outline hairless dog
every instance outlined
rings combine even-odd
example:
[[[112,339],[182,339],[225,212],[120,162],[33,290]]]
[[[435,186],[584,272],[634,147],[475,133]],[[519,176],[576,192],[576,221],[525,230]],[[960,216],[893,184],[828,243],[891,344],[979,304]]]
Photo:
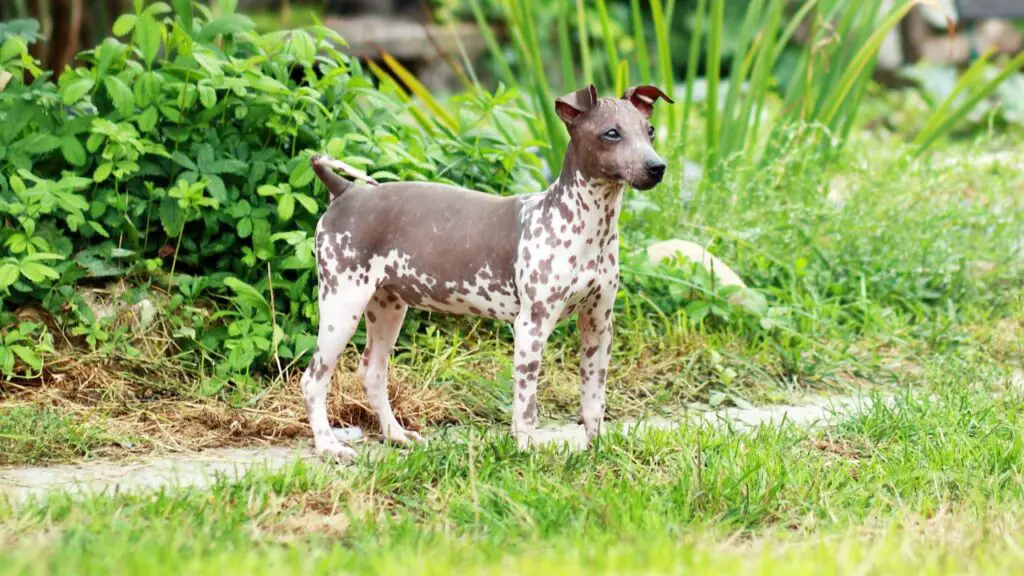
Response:
[[[612,313],[619,280],[617,226],[624,184],[646,191],[661,182],[667,165],[652,148],[654,129],[648,121],[657,98],[673,101],[655,86],[630,87],[620,99],[600,98],[592,85],[557,99],[554,107],[571,135],[559,179],[541,193],[503,197],[444,184],[403,182],[379,184],[345,163],[319,155],[310,160],[315,173],[328,189],[331,203],[317,225],[315,240],[319,288],[319,331],[316,351],[301,381],[317,453],[346,461],[356,454],[332,435],[325,399],[337,360],[364,316],[367,324],[367,340],[358,372],[386,439],[403,445],[423,438],[401,426],[392,411],[387,394],[388,360],[408,308],[485,317],[514,323],[514,403],[511,429],[521,447],[528,446],[538,421],[536,396],[543,349],[557,322],[577,313],[581,344],[581,417],[589,444],[600,432],[605,409],[605,383],[612,346]],[[359,186],[331,171],[332,167],[375,185]]]

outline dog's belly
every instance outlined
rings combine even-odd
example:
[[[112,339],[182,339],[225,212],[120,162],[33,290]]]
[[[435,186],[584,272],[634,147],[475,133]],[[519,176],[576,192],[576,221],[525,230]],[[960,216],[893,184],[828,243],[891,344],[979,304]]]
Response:
[[[391,274],[383,281],[383,288],[394,294],[410,307],[423,310],[461,315],[467,315],[509,321],[513,320],[519,311],[520,303],[511,280],[493,277],[488,267],[478,271],[471,279],[444,280],[406,266],[400,266],[391,270]]]
[[[478,293],[472,293],[465,295],[457,295],[446,301],[442,301],[425,298],[419,300],[417,304],[410,306],[418,309],[460,315],[466,315],[512,322],[518,313],[520,308],[518,300],[513,295],[489,294],[485,297]]]

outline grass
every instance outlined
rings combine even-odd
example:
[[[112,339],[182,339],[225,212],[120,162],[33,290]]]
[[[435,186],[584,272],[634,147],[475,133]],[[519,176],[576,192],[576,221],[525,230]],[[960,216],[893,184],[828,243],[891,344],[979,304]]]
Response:
[[[81,418],[81,415],[39,405],[32,404],[21,406],[6,406],[0,414],[0,465],[69,460],[86,457],[107,446],[128,441],[110,433],[101,416],[93,419],[101,421],[95,422]]]
[[[944,157],[914,158],[913,149],[869,133],[857,133],[837,160],[825,169],[820,148],[795,130],[770,166],[746,173],[743,166],[727,167],[724,178],[697,191],[687,203],[679,196],[682,154],[675,153],[668,180],[649,194],[629,191],[623,216],[623,287],[618,300],[615,347],[609,377],[609,417],[617,419],[653,414],[671,415],[686,405],[719,399],[738,404],[796,400],[808,393],[916,384],[920,366],[938,357],[981,350],[999,357],[1004,366],[1020,362],[1022,303],[1019,289],[1024,272],[1020,243],[1024,233],[1024,175],[1011,164],[944,163]],[[204,366],[190,366],[179,358],[154,357],[134,340],[160,341],[159,328],[142,334],[120,333],[94,353],[60,346],[62,358],[50,360],[42,382],[0,387],[6,406],[47,405],[64,414],[64,427],[46,428],[55,440],[38,443],[24,417],[7,415],[6,463],[54,462],[123,451],[123,436],[131,437],[132,451],[188,449],[262,441],[289,443],[307,434],[297,383],[302,364],[287,367],[287,378],[265,381],[261,387],[208,387]],[[414,428],[460,423],[505,424],[509,415],[511,339],[507,327],[414,313],[398,345],[391,394],[400,420]],[[757,316],[726,306],[724,314],[696,323],[688,310],[691,276],[668,268],[648,269],[634,256],[652,240],[680,237],[706,244],[766,296],[771,308]],[[578,402],[576,329],[571,321],[558,327],[546,352],[540,403],[541,418],[558,421],[574,420]],[[357,354],[353,345],[338,376],[330,414],[336,425],[376,426],[359,384],[349,376]],[[947,158],[973,158],[991,149],[1020,150],[1017,142],[1009,140],[948,148]],[[89,429],[91,419],[119,431],[107,437],[93,434],[85,444],[64,441]]]
[[[1006,371],[985,358],[938,361],[925,367],[926,387],[899,393],[892,404],[879,403],[832,428],[812,433],[789,425],[762,427],[746,433],[708,425],[631,437],[607,436],[595,450],[574,454],[552,449],[520,453],[504,435],[450,438],[404,453],[389,449],[346,470],[300,464],[274,474],[256,472],[238,482],[222,481],[212,489],[163,492],[156,496],[93,497],[80,502],[61,495],[14,508],[0,506],[0,570],[4,573],[300,573],[308,570],[353,573],[526,573],[563,566],[569,573],[676,572],[681,568],[763,573],[917,573],[919,563],[933,574],[994,573],[1024,566],[1019,534],[1024,488],[1021,477],[1024,449],[1018,422],[1024,413],[1024,395],[1010,384]]]

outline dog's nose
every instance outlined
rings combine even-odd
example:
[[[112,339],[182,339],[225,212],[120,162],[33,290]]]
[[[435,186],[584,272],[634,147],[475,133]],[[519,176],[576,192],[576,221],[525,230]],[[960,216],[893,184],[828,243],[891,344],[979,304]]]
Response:
[[[652,160],[646,162],[646,168],[651,177],[660,180],[664,175],[666,168],[665,162],[658,160]]]

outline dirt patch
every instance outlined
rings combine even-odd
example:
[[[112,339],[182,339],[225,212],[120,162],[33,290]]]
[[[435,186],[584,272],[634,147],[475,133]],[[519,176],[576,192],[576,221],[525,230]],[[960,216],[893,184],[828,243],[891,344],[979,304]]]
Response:
[[[0,410],[28,406],[45,407],[84,421],[101,421],[111,441],[106,446],[92,448],[89,455],[114,457],[151,452],[181,452],[223,447],[284,444],[310,435],[299,382],[302,372],[294,369],[287,379],[271,382],[263,392],[247,400],[244,406],[234,406],[215,398],[204,398],[193,392],[201,387],[195,374],[169,363],[120,359],[78,358],[67,356],[50,361],[41,375],[33,381],[0,381]],[[419,431],[424,425],[454,421],[458,407],[444,390],[414,383],[399,370],[393,370],[389,391],[397,418],[408,428]],[[359,426],[366,430],[377,430],[376,418],[366,399],[362,383],[353,374],[357,358],[351,355],[334,375],[328,408],[331,424],[337,427]]]
[[[220,448],[196,453],[144,458],[132,462],[102,461],[46,467],[0,468],[0,497],[5,496],[15,502],[56,490],[70,493],[127,492],[166,487],[209,486],[218,476],[237,477],[255,467],[275,471],[300,459],[311,462],[319,462],[312,452],[307,441],[292,447],[238,448]],[[775,406],[744,409],[733,408],[712,412],[684,414],[678,420],[656,419],[637,421],[608,422],[606,431],[617,429],[628,435],[651,429],[669,430],[691,424],[728,425],[738,430],[785,422],[802,427],[815,427],[862,408],[870,402],[844,397],[823,397],[799,406]],[[578,449],[586,445],[584,427],[574,424],[543,426],[533,437],[538,445],[559,444]],[[310,507],[311,513],[295,522],[336,522],[334,518],[322,519],[316,515],[333,516],[333,504],[321,501]],[[387,450],[380,444],[363,443],[358,450]]]

